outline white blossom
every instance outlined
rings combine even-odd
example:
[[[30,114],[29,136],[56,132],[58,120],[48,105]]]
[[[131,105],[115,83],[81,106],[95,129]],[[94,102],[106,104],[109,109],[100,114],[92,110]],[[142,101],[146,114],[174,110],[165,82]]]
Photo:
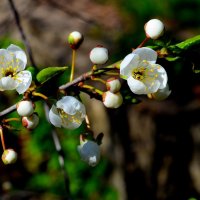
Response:
[[[121,87],[121,83],[120,83],[119,79],[115,78],[111,78],[107,80],[106,83],[107,90],[109,90],[111,92],[115,93],[119,91]]]
[[[103,98],[103,104],[108,108],[117,108],[121,106],[123,102],[123,98],[120,92],[115,93],[109,92],[111,91],[108,91],[104,92],[102,96]]]
[[[49,115],[49,119],[52,124],[57,127],[63,127],[69,129],[75,129],[79,127],[82,123],[85,118],[86,115],[85,106],[79,101],[74,97],[70,96],[66,96],[62,97],[58,102],[57,100],[56,107],[54,104],[50,110]]]
[[[22,125],[26,128],[30,130],[34,129],[35,128],[36,128],[39,123],[39,118],[37,114],[33,113],[31,116],[25,117],[27,116],[22,117]]]
[[[92,63],[97,64],[105,64],[107,62],[108,58],[108,50],[105,48],[101,46],[98,46],[94,48],[90,51],[90,59]]]
[[[27,58],[25,53],[22,49],[15,45],[11,44],[7,49],[0,49],[0,89],[1,91],[8,90],[12,90],[16,89],[16,91],[20,94],[24,93],[29,87],[31,83],[32,79],[32,76],[30,72],[26,70],[24,70],[26,66],[27,62]]]
[[[148,94],[148,97],[152,99],[154,99],[160,101],[164,100],[171,94],[171,90],[169,90],[169,88],[168,83],[165,88],[161,89],[158,89],[158,91],[154,93],[150,94]]]
[[[17,153],[12,149],[5,149],[2,155],[2,160],[4,164],[11,164],[16,162],[17,158]]]
[[[87,163],[89,163],[87,164],[93,167],[97,165],[100,160],[100,148],[98,144],[96,142],[87,140],[85,138],[85,141],[81,141],[81,143],[77,148],[80,155],[81,159]]]
[[[121,63],[120,66],[120,73],[122,76],[122,78],[127,79],[127,82],[131,91],[136,94],[145,94],[154,93],[158,91],[158,89],[162,89],[166,87],[167,81],[168,79],[167,74],[165,70],[161,65],[157,64],[156,65],[157,53],[153,50],[152,49],[145,47],[141,47],[143,48],[138,48],[136,49],[131,53],[127,55]]]
[[[164,26],[163,22],[157,19],[152,19],[150,20],[146,23],[144,27],[146,34],[146,36],[152,39],[157,39],[161,36],[163,35],[164,31]]]
[[[28,100],[23,100],[19,102],[18,101],[16,108],[17,106],[17,113],[21,116],[28,116],[32,115],[34,111],[34,107],[35,107],[32,101]]]

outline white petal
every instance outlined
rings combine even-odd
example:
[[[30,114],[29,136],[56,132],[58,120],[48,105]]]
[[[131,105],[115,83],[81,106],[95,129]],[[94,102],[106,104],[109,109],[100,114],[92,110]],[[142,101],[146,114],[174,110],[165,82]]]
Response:
[[[49,120],[53,125],[57,127],[61,127],[62,122],[58,112],[57,108],[53,105],[50,110],[49,113]]]
[[[140,81],[135,79],[131,76],[127,79],[127,82],[131,91],[136,94],[145,94],[149,93],[147,91],[147,89],[144,83]]]
[[[26,70],[19,72],[16,76],[18,83],[18,85],[16,89],[19,94],[21,94],[25,92],[29,87],[31,85],[32,77],[31,72],[30,72]]]
[[[165,88],[161,89],[157,89],[159,90],[157,92],[152,94],[152,97],[156,100],[160,101],[164,100],[171,94],[171,90],[169,90],[169,88],[168,83]]]
[[[0,82],[0,86],[1,90],[12,90],[16,88],[17,84],[16,82],[12,77],[9,76],[1,78]]]
[[[153,93],[154,93],[159,89],[160,85],[160,81],[156,79],[154,80],[150,79],[152,78],[148,79],[149,78],[143,80],[144,85],[145,83],[146,89],[146,93],[144,94]]]
[[[128,77],[131,75],[132,70],[138,66],[139,62],[139,56],[133,53],[129,54],[123,59],[123,60],[120,65],[120,74]]]
[[[160,82],[159,90],[160,89],[161,89],[165,88],[167,84],[168,78],[167,74],[164,68],[161,66],[157,64],[153,65],[154,67],[155,69],[156,67],[156,73],[158,74],[158,78],[157,78]]]
[[[74,97],[70,96],[64,96],[66,97],[61,97],[63,98],[59,100],[56,105],[57,107],[58,108],[63,109],[65,113],[72,115],[75,115],[77,112],[81,112],[84,116],[86,112],[85,110],[85,106],[79,101]]]
[[[13,61],[14,57],[14,55],[9,52],[9,51],[4,49],[0,49],[0,60],[1,68],[6,68],[10,65],[12,64],[9,64]]]
[[[133,53],[139,55],[141,61],[142,60],[146,60],[152,63],[155,63],[157,59],[157,52],[147,47],[141,47],[143,48],[138,48],[133,51]]]
[[[27,57],[25,53],[22,49],[15,45],[11,44],[7,49],[8,50],[13,53],[14,53],[16,58],[22,61],[20,65],[22,66],[22,69],[20,70],[24,70],[27,63]]]

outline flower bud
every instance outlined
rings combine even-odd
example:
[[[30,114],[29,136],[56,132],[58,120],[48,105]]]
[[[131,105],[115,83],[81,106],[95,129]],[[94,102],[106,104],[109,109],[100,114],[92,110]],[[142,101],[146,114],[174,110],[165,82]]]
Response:
[[[33,113],[31,116],[25,117],[27,116],[22,117],[22,125],[26,128],[31,130],[35,128],[36,128],[39,123],[39,118],[37,114]]]
[[[83,35],[79,32],[77,31],[73,31],[75,32],[71,32],[68,37],[68,42],[71,48],[75,50],[79,48],[82,43],[84,39]]]
[[[111,78],[106,81],[106,85],[107,89],[108,90],[113,93],[115,93],[119,91],[121,87],[121,83],[120,83],[119,79],[118,79],[114,77]]]
[[[156,19],[152,19],[150,20],[146,23],[144,27],[146,34],[147,37],[153,39],[157,39],[161,36],[163,35],[164,31],[164,26],[163,22],[159,21],[161,20]]]
[[[86,140],[77,147],[77,148],[81,158],[84,162],[89,163],[87,164],[93,167],[97,165],[100,159],[100,149],[99,145],[95,142],[93,141],[89,141],[85,139]]]
[[[4,164],[11,164],[16,162],[17,158],[17,153],[12,149],[5,149],[2,155],[2,160]]]
[[[105,92],[103,94],[103,104],[108,108],[117,108],[121,106],[123,102],[123,98],[120,92],[114,93],[113,93],[109,91]]]
[[[93,64],[105,64],[107,62],[108,58],[108,50],[105,48],[101,46],[98,46],[94,48],[90,51],[90,59]]]
[[[27,100],[23,100],[23,101],[18,102],[17,107],[17,113],[21,116],[28,116],[32,115],[34,111],[34,107],[35,107],[32,101]]]
[[[169,90],[169,88],[168,83],[165,88],[161,89],[158,89],[158,91],[154,93],[148,94],[147,96],[151,99],[157,100],[160,101],[164,100],[171,94],[171,90]]]

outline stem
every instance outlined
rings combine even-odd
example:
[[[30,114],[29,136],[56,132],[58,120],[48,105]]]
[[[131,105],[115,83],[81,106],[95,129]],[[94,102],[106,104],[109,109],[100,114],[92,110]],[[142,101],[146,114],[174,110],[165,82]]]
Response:
[[[20,119],[18,118],[7,118],[9,119],[4,119],[3,122],[6,123],[12,121],[20,121]]]
[[[74,49],[72,49],[72,64],[71,69],[70,82],[73,81],[74,77],[75,61],[76,55],[76,50]]]
[[[32,92],[33,97],[34,96],[38,96],[45,100],[48,100],[48,97],[41,93],[35,92],[36,91]]]
[[[102,96],[103,95],[103,91],[100,90],[90,85],[83,84],[82,86],[81,84],[81,88],[89,89],[89,90],[93,91],[98,94]]]
[[[3,128],[1,127],[0,127],[0,134],[2,146],[4,151],[5,151],[6,148],[4,140],[3,132]]]
[[[139,48],[143,47],[144,45],[150,38],[146,37],[136,49]]]
[[[17,10],[13,1],[14,0],[8,0],[9,3],[13,14],[15,19],[16,24],[21,35],[21,37],[25,45],[29,56],[30,62],[33,67],[36,67],[33,56],[31,48],[29,43],[27,39],[24,31],[21,25],[21,21]]]
[[[104,84],[106,84],[106,81],[100,78],[98,78],[91,76],[91,80],[96,81],[98,81]]]

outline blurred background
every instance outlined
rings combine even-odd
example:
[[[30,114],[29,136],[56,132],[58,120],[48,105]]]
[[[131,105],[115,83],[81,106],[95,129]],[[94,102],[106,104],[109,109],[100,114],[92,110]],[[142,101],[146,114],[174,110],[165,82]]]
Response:
[[[195,74],[192,69],[194,62],[197,68],[200,49],[196,49],[185,58],[176,62],[169,62],[163,59],[157,60],[168,72],[170,88],[172,92],[169,98],[162,102],[157,102],[144,98],[142,103],[123,106],[116,110],[105,109],[101,102],[84,95],[84,101],[94,134],[104,133],[103,142],[101,146],[102,158],[98,166],[91,168],[81,161],[77,152],[77,146],[79,142],[79,135],[83,127],[75,131],[57,130],[65,158],[65,167],[70,179],[70,187],[74,200],[189,200],[200,199],[200,87],[199,74]],[[142,42],[145,37],[144,30],[144,23],[153,18],[157,18],[163,21],[172,43],[181,41],[199,34],[200,30],[200,0],[143,0],[139,1],[129,0],[40,0],[13,0],[21,18],[21,22],[32,49],[35,62],[40,69],[50,66],[60,66],[71,65],[71,51],[67,43],[67,35],[74,30],[81,32],[84,36],[84,41],[77,53],[76,68],[76,76],[88,71],[92,65],[88,56],[91,49],[99,44],[108,48],[110,55],[108,65],[122,59]],[[18,153],[19,157],[15,165],[6,166],[0,161],[0,200],[66,200],[66,192],[63,178],[58,161],[58,156],[50,133],[52,128],[45,119],[44,113],[41,102],[36,102],[36,110],[41,117],[39,127],[33,131],[28,131],[17,123],[11,123],[17,130],[5,132],[5,139],[7,146],[15,149]],[[19,45],[22,41],[9,5],[8,0],[0,0],[0,47],[7,47],[11,41]],[[1,110],[5,109],[20,99],[14,91],[1,92]],[[18,116],[14,112],[11,116]]]

